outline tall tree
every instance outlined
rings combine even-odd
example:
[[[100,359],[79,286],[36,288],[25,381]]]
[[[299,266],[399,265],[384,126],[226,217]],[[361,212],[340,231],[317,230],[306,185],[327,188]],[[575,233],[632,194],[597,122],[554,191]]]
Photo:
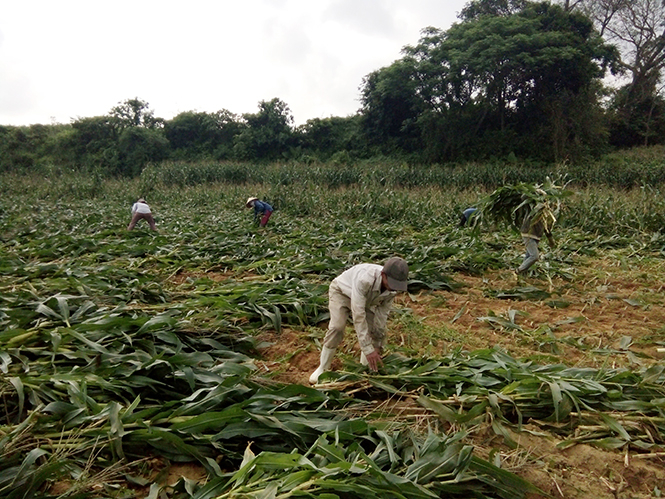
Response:
[[[80,118],[72,122],[72,133],[61,136],[61,148],[74,152],[71,157],[76,168],[95,169],[108,173],[119,174],[118,144],[119,132],[112,119],[108,116]]]
[[[416,126],[417,118],[424,109],[421,99],[417,95],[413,67],[410,61],[399,60],[388,66],[375,71],[365,77],[361,86],[361,128],[367,142],[372,145],[376,146],[385,153],[393,153],[400,150],[409,152],[419,148],[419,133]]]
[[[544,154],[547,159],[562,160],[576,143],[595,142],[583,136],[585,129],[578,124],[581,116],[595,115],[597,104],[595,86],[616,57],[616,51],[601,39],[588,18],[580,13],[566,12],[560,7],[544,2],[526,4],[522,10],[494,15],[486,9],[453,26],[445,32],[431,28],[426,30],[418,45],[404,48],[406,56],[414,65],[418,82],[418,93],[428,105],[430,120],[440,118],[465,124],[467,137],[470,130],[477,139],[492,137],[490,148],[502,154],[505,148],[526,154]],[[469,140],[460,146],[469,149]],[[452,139],[444,136],[437,139],[443,141]]]
[[[61,149],[73,150],[72,159],[77,167],[100,170],[106,174],[132,176],[138,175],[149,161],[158,161],[166,157],[168,150],[168,142],[163,135],[162,125],[164,120],[154,116],[147,103],[138,99],[129,99],[111,109],[109,115],[78,119],[72,123],[72,132],[61,137],[60,144]]]
[[[172,147],[176,157],[184,159],[199,159],[207,157],[213,157],[217,159],[227,159],[231,156],[234,138],[238,135],[244,126],[240,121],[240,117],[226,110],[221,110],[214,113],[188,111],[179,114],[172,119],[165,122],[164,132]]]
[[[580,9],[589,15],[599,27],[601,33],[609,41],[618,45],[622,56],[620,63],[624,69],[630,73],[633,87],[653,93],[665,67],[665,0],[585,0],[580,5]]]
[[[629,81],[618,90],[611,105],[614,143],[621,146],[636,145],[642,143],[665,142],[665,116],[662,111],[664,105],[661,84],[665,75],[665,0],[580,0],[574,6],[588,15],[595,23],[601,34],[607,41],[616,45],[621,53],[620,65],[628,76]]]
[[[234,154],[241,159],[258,159],[262,160],[282,158],[286,156],[293,145],[294,132],[293,127],[294,120],[291,111],[286,103],[277,98],[267,101],[260,101],[259,106],[259,113],[242,115],[247,126],[235,137]]]
[[[119,127],[121,129],[132,127],[137,127],[154,128],[163,126],[163,120],[159,118],[155,118],[154,113],[149,107],[148,103],[137,98],[126,100],[111,109],[110,116]]]
[[[665,67],[665,3],[660,0],[635,0],[628,3],[618,12],[617,21],[607,29],[613,38],[617,39],[625,55],[622,63],[631,76],[631,81],[617,96],[614,107],[617,111],[615,123],[621,128],[627,127],[636,133],[635,141],[647,145],[651,142],[665,143],[665,119],[663,99],[658,92],[659,84],[662,80]]]
[[[501,16],[505,17],[519,12],[525,8],[529,0],[470,0],[462,10],[459,16],[461,20],[466,21],[477,19],[484,16]]]
[[[168,155],[169,146],[168,141],[160,130],[153,129],[135,126],[124,129],[120,134],[117,145],[118,151],[119,167],[119,173],[124,176],[135,177],[139,176],[146,165],[151,162],[158,162],[165,159]]]
[[[344,117],[314,118],[297,128],[298,142],[304,153],[315,157],[321,160],[327,160],[334,154],[341,151],[354,152],[359,148],[358,142],[359,116]]]

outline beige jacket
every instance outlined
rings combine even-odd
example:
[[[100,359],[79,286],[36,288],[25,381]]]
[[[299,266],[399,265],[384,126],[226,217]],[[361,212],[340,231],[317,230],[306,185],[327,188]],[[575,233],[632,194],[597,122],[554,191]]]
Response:
[[[331,287],[336,287],[342,294],[350,299],[350,305],[354,326],[359,342],[361,350],[367,355],[371,354],[374,350],[372,336],[384,337],[387,320],[396,292],[392,291],[381,292],[381,274],[383,266],[375,264],[358,264],[344,272],[332,281]]]

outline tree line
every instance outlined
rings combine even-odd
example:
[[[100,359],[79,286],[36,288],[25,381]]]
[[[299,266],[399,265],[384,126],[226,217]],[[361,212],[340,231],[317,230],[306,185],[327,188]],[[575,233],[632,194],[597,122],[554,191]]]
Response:
[[[459,15],[459,21],[446,30],[425,28],[416,44],[404,47],[400,59],[365,76],[359,87],[361,107],[353,116],[313,119],[298,127],[287,104],[278,98],[259,103],[257,112],[237,115],[226,110],[209,112],[186,111],[169,120],[156,117],[148,103],[136,97],[113,106],[108,115],[75,119],[70,124],[34,125],[27,127],[0,126],[0,170],[24,169],[46,164],[136,177],[148,163],[166,160],[309,161],[340,161],[384,155],[422,164],[510,158],[548,162],[575,161],[605,153],[611,149],[665,143],[665,103],[663,79],[665,64],[665,0],[564,0],[556,3],[521,0],[470,0]],[[606,78],[613,78],[621,84],[609,85]]]

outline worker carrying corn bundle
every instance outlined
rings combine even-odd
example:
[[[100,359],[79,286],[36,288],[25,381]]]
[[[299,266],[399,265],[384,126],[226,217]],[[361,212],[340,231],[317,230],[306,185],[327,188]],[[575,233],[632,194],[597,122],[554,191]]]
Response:
[[[334,279],[329,288],[329,306],[330,318],[328,330],[324,338],[319,367],[309,377],[310,384],[317,384],[321,374],[330,369],[338,345],[342,342],[348,317],[351,315],[361,351],[361,363],[368,366],[373,371],[377,371],[382,362],[381,356],[384,344],[387,319],[396,293],[407,291],[408,263],[400,257],[392,257],[382,265],[367,263],[355,265]]]
[[[480,203],[481,208],[473,215],[481,220],[504,221],[520,232],[526,251],[523,261],[516,270],[519,275],[523,275],[539,260],[539,242],[545,235],[551,248],[556,247],[552,232],[553,227],[562,208],[562,200],[573,194],[562,186],[556,185],[548,176],[543,184],[535,184],[520,183],[513,185],[505,185],[495,190]]]
[[[536,204],[524,217],[520,230],[526,251],[524,259],[522,263],[517,270],[518,274],[525,274],[530,267],[538,261],[539,257],[539,243],[544,234],[546,237],[551,248],[555,248],[555,244],[552,233],[552,228],[556,220],[548,202]],[[538,189],[543,195],[547,195],[543,190]]]

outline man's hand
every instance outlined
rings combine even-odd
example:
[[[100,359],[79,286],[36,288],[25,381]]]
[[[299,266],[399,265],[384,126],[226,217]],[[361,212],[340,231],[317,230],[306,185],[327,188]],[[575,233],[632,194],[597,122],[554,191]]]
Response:
[[[383,364],[380,354],[379,354],[376,350],[371,353],[372,354],[366,355],[366,357],[370,370],[375,372],[378,371],[378,367]]]

